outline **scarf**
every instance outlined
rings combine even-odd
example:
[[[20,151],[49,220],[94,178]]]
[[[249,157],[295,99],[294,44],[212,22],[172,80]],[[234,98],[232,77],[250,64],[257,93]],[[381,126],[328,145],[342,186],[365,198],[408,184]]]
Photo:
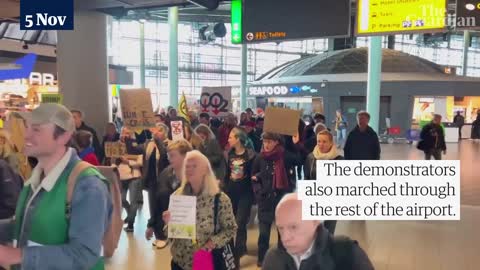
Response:
[[[339,154],[337,149],[334,144],[328,153],[322,153],[319,148],[318,146],[315,146],[313,153],[314,156],[316,160],[332,160],[336,158]]]
[[[289,188],[289,182],[285,165],[284,161],[285,155],[285,151],[283,147],[278,145],[270,152],[266,152],[262,149],[261,155],[265,160],[274,162],[273,186],[274,189],[281,190],[285,190]]]
[[[154,149],[157,149],[156,152],[156,160],[158,161],[160,158],[160,151],[158,151],[157,146],[156,142],[153,140],[147,144],[146,151],[146,160],[150,160],[149,159]]]
[[[94,148],[92,147],[87,147],[78,154],[80,158],[81,159],[82,159],[86,156],[90,154],[95,152]]]

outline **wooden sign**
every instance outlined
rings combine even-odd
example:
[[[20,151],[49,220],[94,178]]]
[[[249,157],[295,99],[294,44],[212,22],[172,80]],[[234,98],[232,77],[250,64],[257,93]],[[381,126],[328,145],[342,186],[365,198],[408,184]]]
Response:
[[[148,129],[154,126],[155,122],[155,118],[152,105],[151,96],[150,90],[146,89],[120,89],[120,97],[121,107],[124,124],[127,127],[133,130],[138,131]]]
[[[105,153],[106,157],[113,158],[118,158],[126,155],[127,153],[126,146],[124,143],[118,142],[105,142]]]
[[[272,107],[267,107],[265,113],[264,131],[267,132],[277,133],[277,134],[294,136],[298,134],[298,128],[301,111],[282,108]]]
[[[181,121],[171,121],[170,126],[171,126],[172,134],[172,139],[175,140],[184,139],[183,124],[183,122]]]
[[[232,106],[231,97],[232,87],[202,87],[202,93],[200,99],[201,112],[209,113],[210,116],[220,117],[224,117],[230,112],[232,112]]]

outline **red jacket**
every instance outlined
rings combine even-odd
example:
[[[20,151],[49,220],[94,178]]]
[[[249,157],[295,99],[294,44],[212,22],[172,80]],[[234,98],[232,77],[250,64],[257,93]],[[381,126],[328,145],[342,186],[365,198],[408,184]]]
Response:
[[[95,154],[94,153],[90,153],[86,155],[85,155],[83,159],[82,160],[89,163],[94,166],[99,166],[100,164]]]

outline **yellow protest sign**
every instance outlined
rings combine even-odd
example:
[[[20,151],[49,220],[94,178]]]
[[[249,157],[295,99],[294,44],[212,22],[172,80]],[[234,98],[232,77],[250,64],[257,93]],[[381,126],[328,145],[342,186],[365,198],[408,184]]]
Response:
[[[41,103],[51,103],[62,104],[63,102],[63,95],[58,93],[43,93],[41,96]]]

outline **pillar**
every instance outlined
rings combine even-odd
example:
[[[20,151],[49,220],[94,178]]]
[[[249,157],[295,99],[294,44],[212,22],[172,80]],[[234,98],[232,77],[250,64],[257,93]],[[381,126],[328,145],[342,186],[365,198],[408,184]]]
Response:
[[[332,52],[336,49],[334,49],[335,39],[333,38],[328,38],[328,52]]]
[[[174,108],[178,108],[178,16],[179,14],[178,7],[171,7],[168,14],[169,28],[169,69],[168,67],[169,75],[169,82],[170,90],[169,94],[170,100],[170,106],[173,106]]]
[[[139,24],[140,30],[140,80],[141,88],[145,88],[145,79],[146,81],[145,74],[145,24],[142,20]]]
[[[462,66],[463,76],[467,76],[468,66],[468,52],[470,45],[470,38],[471,40],[470,32],[466,30],[465,32],[464,30],[464,42],[463,55],[463,59]]]
[[[366,103],[367,112],[371,115],[370,121],[370,125],[378,134],[379,124],[380,102],[381,69],[382,59],[382,36],[376,36],[374,37],[370,37],[368,52],[368,71],[367,94],[367,105]]]
[[[241,81],[241,89],[240,93],[241,101],[240,103],[241,111],[245,111],[247,108],[247,73],[248,71],[247,66],[248,50],[247,46],[244,42],[242,45],[241,52]]]
[[[109,93],[107,46],[107,15],[92,11],[76,11],[74,15],[75,19],[73,31],[58,31],[57,58],[58,77],[60,93],[63,94],[63,99],[64,105],[71,109],[78,109],[84,113],[85,122],[94,128],[100,136],[104,133],[105,124],[111,120]]]

